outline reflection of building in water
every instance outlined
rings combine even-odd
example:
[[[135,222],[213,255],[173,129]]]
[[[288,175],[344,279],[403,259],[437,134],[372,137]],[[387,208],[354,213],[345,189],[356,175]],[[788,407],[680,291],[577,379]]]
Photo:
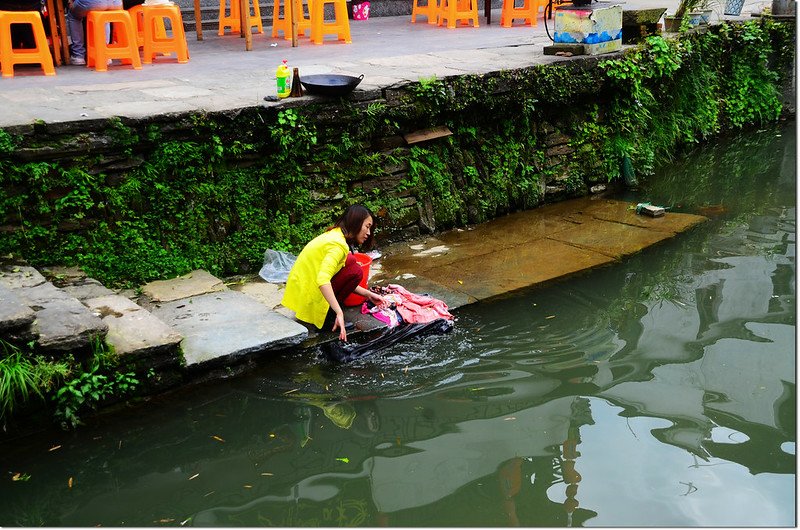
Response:
[[[389,446],[384,448],[385,454],[374,457],[370,475],[374,503],[384,523],[399,526],[423,524],[436,525],[440,513],[448,514],[447,524],[473,526],[550,524],[562,526],[574,519],[582,523],[596,513],[578,508],[577,491],[580,475],[576,470],[580,426],[593,423],[586,398],[564,397],[517,411],[513,415],[462,421],[454,425],[453,431],[431,439],[411,442],[400,452]],[[550,500],[548,492],[557,483],[565,486],[565,500],[561,502]],[[485,508],[491,499],[496,499],[497,514]],[[464,500],[471,496],[479,497],[474,504]]]
[[[720,257],[709,260],[704,257],[690,264],[695,273],[688,288],[695,292],[695,305],[664,302],[649,303],[647,315],[640,319],[642,329],[636,345],[636,361],[651,359],[655,362],[648,370],[655,377],[648,382],[625,381],[601,391],[602,396],[626,408],[629,414],[667,418],[674,424],[670,427],[652,432],[658,439],[683,448],[699,456],[719,455],[746,466],[752,471],[787,471],[793,468],[793,457],[779,449],[782,442],[794,439],[795,322],[794,241],[795,211],[775,210],[772,216],[754,217],[748,226],[732,226],[731,231],[704,242]],[[711,440],[719,425],[744,434],[735,442],[721,444]],[[764,457],[764,446],[772,446],[771,457]],[[614,371],[616,363],[613,358],[609,363]]]

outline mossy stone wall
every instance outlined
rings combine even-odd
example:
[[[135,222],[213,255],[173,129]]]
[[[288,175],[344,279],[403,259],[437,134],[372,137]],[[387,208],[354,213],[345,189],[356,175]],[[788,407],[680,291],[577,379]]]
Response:
[[[487,220],[515,210],[598,191],[621,182],[622,167],[632,167],[641,178],[680,149],[723,131],[779,119],[783,110],[782,90],[793,85],[794,26],[763,21],[715,27],[704,33],[685,34],[672,41],[652,36],[645,45],[614,56],[586,57],[518,70],[426,80],[401,87],[355,93],[344,101],[285,100],[281,106],[245,108],[225,113],[165,115],[140,120],[120,119],[51,124],[39,123],[0,131],[0,254],[15,254],[35,265],[76,264],[105,283],[131,286],[203,268],[219,276],[257,272],[266,248],[297,251],[350,203],[368,204],[379,217],[379,241],[395,240]],[[445,125],[453,135],[409,145],[404,137],[411,132]]]

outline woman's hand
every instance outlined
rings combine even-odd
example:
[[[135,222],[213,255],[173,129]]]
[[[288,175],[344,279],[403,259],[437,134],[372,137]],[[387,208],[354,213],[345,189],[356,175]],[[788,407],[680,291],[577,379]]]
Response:
[[[337,317],[331,330],[335,332],[338,328],[340,332],[340,340],[346,341],[347,337],[344,318],[344,314],[342,309],[335,297],[332,287],[330,283],[326,283],[319,287],[322,294]]]
[[[388,303],[383,296],[380,295],[371,291],[367,291],[367,296],[372,303],[377,307],[381,309],[388,307]]]
[[[334,332],[338,329],[341,331],[339,336],[340,340],[345,342],[347,341],[347,337],[343,312],[339,311],[341,312],[336,313],[336,318],[332,330]]]

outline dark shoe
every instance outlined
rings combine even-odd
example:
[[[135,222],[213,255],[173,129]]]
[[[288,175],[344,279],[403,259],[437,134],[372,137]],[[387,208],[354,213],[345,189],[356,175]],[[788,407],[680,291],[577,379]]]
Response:
[[[345,322],[345,329],[346,331],[350,331],[354,329],[355,328],[355,324],[352,322]]]

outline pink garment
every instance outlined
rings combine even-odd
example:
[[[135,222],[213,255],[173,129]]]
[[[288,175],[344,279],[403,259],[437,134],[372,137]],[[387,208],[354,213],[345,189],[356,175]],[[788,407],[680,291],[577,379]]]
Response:
[[[453,317],[447,309],[447,304],[436,298],[410,292],[404,287],[394,284],[389,284],[384,290],[383,296],[387,302],[394,304],[396,310],[406,323],[413,324],[423,324],[441,318],[453,321]],[[366,304],[361,309],[361,313],[369,313],[382,322],[386,322],[391,328],[393,319],[391,315],[394,311],[390,309],[386,309],[373,311],[366,308]]]
[[[362,306],[362,313],[370,313],[377,319],[386,324],[389,328],[399,326],[399,316],[397,312],[391,309],[381,309],[374,307],[367,309],[367,305],[365,302]]]

